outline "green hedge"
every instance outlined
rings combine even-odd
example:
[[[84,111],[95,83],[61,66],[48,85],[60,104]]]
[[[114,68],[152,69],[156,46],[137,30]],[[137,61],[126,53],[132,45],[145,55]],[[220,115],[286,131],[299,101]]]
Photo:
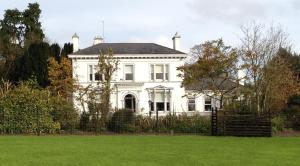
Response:
[[[58,132],[62,129],[66,130],[73,129],[76,127],[78,116],[77,112],[73,108],[66,100],[57,96],[51,96],[48,90],[43,89],[39,89],[31,86],[25,83],[21,83],[20,85],[12,87],[4,91],[0,94],[0,133],[5,134],[28,134],[53,133]]]
[[[168,115],[163,117],[159,117],[157,122],[158,128],[158,132],[163,133],[168,133],[172,131],[175,133],[185,133],[206,134],[210,134],[211,128],[210,118],[197,115],[193,116],[182,115],[178,116],[172,115]],[[152,133],[157,132],[156,121],[156,117],[135,116],[133,112],[129,110],[120,110],[115,112],[109,122],[108,129],[111,131],[121,133],[125,132],[134,133]]]

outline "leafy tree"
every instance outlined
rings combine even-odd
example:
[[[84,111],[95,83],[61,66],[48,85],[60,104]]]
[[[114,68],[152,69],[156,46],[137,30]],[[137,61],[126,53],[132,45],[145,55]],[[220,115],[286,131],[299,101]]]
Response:
[[[39,22],[41,11],[37,3],[29,3],[28,8],[23,11],[19,11],[18,9],[10,9],[5,11],[3,20],[0,20],[0,45],[1,43],[0,50],[1,54],[6,58],[5,66],[5,70],[0,71],[0,77],[14,81],[18,81],[19,71],[20,73],[18,66],[18,62],[24,54],[25,50],[29,48],[32,43],[39,43],[43,41],[44,35],[42,30],[41,23]]]
[[[61,52],[61,57],[67,57],[67,55],[71,54],[73,51],[73,44],[69,43],[65,43]]]
[[[99,60],[98,62],[98,66],[99,68],[98,73],[104,77],[102,81],[98,82],[98,83],[100,86],[100,101],[102,105],[101,110],[101,120],[103,126],[107,121],[108,115],[108,113],[111,109],[110,104],[110,98],[112,91],[111,83],[113,76],[113,75],[118,69],[118,65],[119,61],[113,56],[113,51],[110,47],[109,49],[100,52]]]
[[[236,49],[230,47],[225,45],[222,39],[217,40],[208,41],[203,44],[194,46],[191,50],[193,56],[197,57],[197,61],[192,64],[179,67],[178,69],[182,74],[178,75],[183,78],[183,85],[185,86],[194,87],[196,93],[201,93],[216,99],[220,100],[220,105],[222,108],[223,100],[226,95],[229,95],[236,90],[239,85],[237,76],[238,68],[237,66],[238,58]]]
[[[59,129],[59,125],[54,122],[50,113],[52,109],[50,104],[49,93],[45,90],[43,90],[32,88],[31,83],[22,83],[19,85],[14,87],[10,86],[7,85],[1,86],[2,92],[0,95],[0,133],[8,133],[12,134],[19,133],[34,133],[38,134],[43,133],[52,133]]]
[[[60,54],[61,52],[61,49],[59,45],[60,44],[55,43],[51,45],[50,48],[50,55],[55,58],[55,59],[59,64],[61,60]]]
[[[299,89],[300,83],[299,85],[297,78],[296,80],[295,74],[291,68],[292,66],[293,65],[289,64],[287,60],[279,56],[275,56],[264,68],[264,75],[262,96],[263,108],[265,110],[271,110],[274,112],[280,112],[284,108],[287,103],[289,98],[294,95],[299,94]]]
[[[44,39],[45,36],[43,32],[41,22],[39,21],[41,12],[40,8],[38,3],[29,3],[28,8],[24,10],[23,15],[23,23],[25,26],[25,41],[24,45],[28,47],[31,43],[40,42]]]
[[[22,80],[26,80],[34,76],[36,77],[38,82],[42,87],[46,87],[49,83],[48,78],[48,59],[50,56],[50,47],[48,43],[41,42],[43,43],[39,43],[31,44],[23,57],[19,59],[18,64],[19,64],[18,71],[20,75],[17,74],[15,75],[16,79],[21,78]]]
[[[48,73],[48,78],[50,82],[49,88],[52,92],[52,93],[56,95],[60,95],[66,99],[68,99],[67,100],[71,98],[74,86],[74,82],[72,74],[72,65],[69,59],[63,57],[61,60],[61,63],[58,63],[54,58],[50,58],[49,62]]]

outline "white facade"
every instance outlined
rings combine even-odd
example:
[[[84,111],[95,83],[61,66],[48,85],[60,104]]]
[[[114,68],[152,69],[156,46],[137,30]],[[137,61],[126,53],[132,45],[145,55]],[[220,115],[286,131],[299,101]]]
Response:
[[[201,95],[195,98],[195,105],[193,110],[193,100],[183,96],[185,96],[186,92],[184,87],[181,87],[182,79],[177,76],[179,73],[177,67],[184,65],[184,59],[187,55],[183,53],[169,54],[119,54],[117,53],[113,56],[118,59],[119,63],[117,72],[115,72],[112,82],[111,81],[113,90],[110,100],[112,108],[119,109],[123,108],[132,109],[136,114],[143,115],[155,115],[157,109],[159,115],[164,115],[172,113],[180,114],[184,112],[190,114],[201,113],[205,113],[205,97]],[[78,80],[79,84],[85,87],[91,84],[96,88],[99,79],[95,74],[95,68],[98,62],[98,54],[80,54],[80,50],[78,53],[69,55],[72,60],[73,70],[73,76]],[[79,101],[74,100],[74,105],[80,110],[82,110]]]

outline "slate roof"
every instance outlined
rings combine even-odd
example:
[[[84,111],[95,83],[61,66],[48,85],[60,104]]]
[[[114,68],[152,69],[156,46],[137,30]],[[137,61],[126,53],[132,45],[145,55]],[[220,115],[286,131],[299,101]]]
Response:
[[[110,48],[112,49],[114,54],[185,54],[185,53],[166,47],[153,43],[100,43],[84,49],[78,51],[72,54],[73,55],[92,55],[99,54],[99,50],[104,51]]]

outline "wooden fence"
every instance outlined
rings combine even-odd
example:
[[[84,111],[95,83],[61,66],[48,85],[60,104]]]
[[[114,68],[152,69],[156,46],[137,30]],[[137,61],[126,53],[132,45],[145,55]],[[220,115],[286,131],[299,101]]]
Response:
[[[236,136],[255,136],[268,137],[272,136],[272,131],[270,114],[269,113],[259,114],[247,112],[233,111],[219,111],[216,110],[212,111],[212,135]]]

